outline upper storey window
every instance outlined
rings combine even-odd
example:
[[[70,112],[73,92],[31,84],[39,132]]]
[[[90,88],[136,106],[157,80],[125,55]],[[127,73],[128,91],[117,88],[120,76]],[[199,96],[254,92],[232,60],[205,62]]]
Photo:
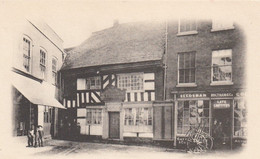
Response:
[[[118,88],[122,89],[126,89],[128,91],[142,91],[143,89],[143,73],[131,73],[127,74],[119,74],[118,77]]]
[[[57,82],[57,66],[58,68],[57,63],[57,58],[53,57],[52,60],[52,80],[53,84],[55,84],[56,86]]]
[[[197,22],[196,20],[186,19],[180,19],[179,22],[178,35],[184,35],[195,34],[199,33],[197,31]]]
[[[30,72],[31,58],[31,41],[27,38],[24,37],[23,40],[23,65],[26,71],[29,72]]]
[[[178,56],[178,83],[179,85],[190,84],[195,84],[195,73],[196,69],[195,64],[195,52],[187,52],[185,53],[179,53]]]
[[[233,21],[224,20],[214,19],[212,21],[212,30],[210,31],[216,31],[225,30],[234,29],[234,25]]]
[[[230,49],[226,49],[228,50],[217,50],[212,52],[212,84],[216,83],[219,84],[223,83],[223,84],[227,83],[232,83],[232,50]]]
[[[94,77],[82,78],[78,78],[77,81],[77,90],[90,90],[97,89],[101,89],[101,80],[100,76],[96,76]]]
[[[45,77],[46,63],[46,52],[44,50],[40,49],[40,67],[42,75],[43,80]]]

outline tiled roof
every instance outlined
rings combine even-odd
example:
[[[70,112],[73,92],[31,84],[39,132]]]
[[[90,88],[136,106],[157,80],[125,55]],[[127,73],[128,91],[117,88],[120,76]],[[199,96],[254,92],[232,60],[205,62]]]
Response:
[[[96,66],[114,64],[128,63],[148,61],[158,60],[162,59],[163,51],[164,53],[165,35],[165,24],[156,22],[137,22],[131,23],[119,24],[110,28],[101,31],[95,32],[85,41],[80,45],[71,50],[68,51],[68,55],[62,68],[63,70],[67,69],[87,67],[92,66]]]

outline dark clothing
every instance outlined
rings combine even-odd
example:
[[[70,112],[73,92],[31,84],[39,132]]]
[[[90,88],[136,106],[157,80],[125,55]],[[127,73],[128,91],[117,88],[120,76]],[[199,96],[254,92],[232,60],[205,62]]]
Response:
[[[221,124],[214,124],[213,127],[213,133],[214,143],[213,148],[216,149],[220,147],[222,143],[223,133],[223,129]]]

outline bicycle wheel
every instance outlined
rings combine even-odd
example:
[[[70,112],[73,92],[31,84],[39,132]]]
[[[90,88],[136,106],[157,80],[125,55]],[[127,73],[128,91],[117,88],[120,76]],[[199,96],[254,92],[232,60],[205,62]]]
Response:
[[[195,147],[195,151],[198,152],[205,152],[206,151],[208,146],[207,139],[201,134],[196,134],[195,139],[194,137]]]

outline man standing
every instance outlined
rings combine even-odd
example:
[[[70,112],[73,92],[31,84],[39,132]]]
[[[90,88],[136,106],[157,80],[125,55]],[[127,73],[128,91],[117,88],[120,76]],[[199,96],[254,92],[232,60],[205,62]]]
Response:
[[[33,143],[35,135],[34,132],[34,125],[31,125],[31,128],[28,132],[28,136],[27,134],[28,140],[28,146],[26,147],[30,147],[33,146],[34,141]]]
[[[40,125],[39,124],[37,130],[38,134],[37,132],[38,136],[38,143],[39,147],[43,147],[43,134],[44,136],[43,127]]]

